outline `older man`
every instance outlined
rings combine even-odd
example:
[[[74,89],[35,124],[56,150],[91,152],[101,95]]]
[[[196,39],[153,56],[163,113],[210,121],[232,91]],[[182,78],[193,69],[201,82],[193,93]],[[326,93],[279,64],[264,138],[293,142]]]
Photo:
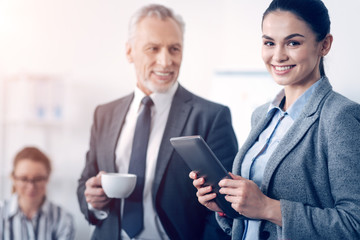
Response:
[[[214,221],[214,216],[197,201],[196,192],[187,176],[190,170],[180,156],[175,153],[169,142],[170,137],[190,135],[201,135],[207,142],[225,166],[229,170],[237,150],[237,142],[231,123],[230,111],[227,107],[205,100],[189,92],[177,82],[182,59],[184,24],[179,16],[174,15],[170,9],[160,5],[151,5],[141,8],[130,21],[129,38],[126,47],[127,60],[134,64],[137,82],[134,92],[129,95],[109,103],[97,107],[91,132],[90,148],[86,156],[86,164],[81,176],[77,192],[81,210],[88,221],[96,226],[92,239],[225,239],[225,236]],[[108,172],[133,173],[137,175],[137,185],[131,196],[124,200],[107,198],[101,186],[101,175],[103,171]]]

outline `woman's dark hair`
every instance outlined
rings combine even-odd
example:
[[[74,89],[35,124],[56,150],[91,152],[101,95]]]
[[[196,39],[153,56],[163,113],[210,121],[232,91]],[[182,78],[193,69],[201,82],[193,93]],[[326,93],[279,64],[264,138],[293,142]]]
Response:
[[[265,17],[270,13],[278,10],[283,11],[287,11],[292,13],[301,19],[305,21],[315,34],[316,34],[318,42],[324,39],[330,31],[330,27],[331,23],[327,8],[321,0],[273,0],[269,6],[263,14],[262,23]],[[323,61],[323,57],[321,57],[320,64],[320,72],[321,76],[325,76]]]

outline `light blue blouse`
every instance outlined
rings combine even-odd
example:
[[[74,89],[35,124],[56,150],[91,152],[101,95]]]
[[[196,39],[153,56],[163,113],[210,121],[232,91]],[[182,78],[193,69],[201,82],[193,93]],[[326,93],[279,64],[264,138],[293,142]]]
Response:
[[[268,126],[263,131],[256,142],[247,152],[242,163],[241,170],[241,174],[242,176],[255,182],[260,188],[267,162],[272,154],[276,149],[279,143],[288,130],[301,113],[304,107],[321,80],[322,78],[314,84],[301,95],[289,109],[285,112],[281,109],[285,98],[285,93],[282,89],[269,106],[268,115],[273,115],[272,119]],[[251,240],[258,239],[259,233],[260,220],[244,220],[245,224],[243,240]]]

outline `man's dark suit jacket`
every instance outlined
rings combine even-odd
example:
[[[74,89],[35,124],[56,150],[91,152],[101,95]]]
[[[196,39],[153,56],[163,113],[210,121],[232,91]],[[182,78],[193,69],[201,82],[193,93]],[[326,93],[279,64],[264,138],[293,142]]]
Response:
[[[169,140],[172,137],[191,135],[201,135],[229,171],[238,149],[237,142],[232,126],[230,111],[228,107],[205,100],[191,93],[179,85],[173,100],[159,152],[158,157],[154,182],[152,188],[153,197],[157,213],[168,236],[172,239],[228,239],[216,223],[214,215],[199,203],[196,196],[196,190],[188,176],[190,169],[172,147]],[[82,212],[90,223],[96,225],[92,239],[121,239],[120,200],[115,199],[111,201],[109,208],[109,216],[104,220],[97,220],[88,209],[84,194],[86,181],[102,170],[108,172],[115,172],[115,151],[122,126],[133,97],[133,93],[120,99],[98,107],[95,111],[94,120],[91,132],[90,148],[86,156],[86,164],[80,178],[77,193],[80,206]]]

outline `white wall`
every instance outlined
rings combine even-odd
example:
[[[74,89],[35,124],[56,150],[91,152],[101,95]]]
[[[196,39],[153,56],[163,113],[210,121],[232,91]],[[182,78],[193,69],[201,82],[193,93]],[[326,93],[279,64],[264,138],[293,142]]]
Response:
[[[360,37],[360,33],[357,29],[360,22],[358,15],[358,9],[360,9],[360,1],[356,0],[346,0],[344,1],[328,0],[324,2],[327,3],[331,15],[332,27],[334,38],[332,49],[327,59],[327,69],[330,80],[335,90],[343,94],[349,98],[359,103],[360,101],[360,72],[358,71],[359,63],[360,50],[354,43],[354,39],[359,38]]]
[[[133,69],[126,61],[124,47],[126,39],[128,18],[137,8],[151,2],[144,0],[131,1],[111,0],[98,1],[94,0],[1,0],[0,5],[0,159],[0,200],[10,195],[10,183],[8,177],[11,167],[11,160],[17,150],[28,144],[39,146],[47,152],[53,160],[55,168],[49,188],[49,197],[71,211],[76,216],[78,231],[78,239],[86,239],[88,235],[88,226],[79,212],[75,195],[76,183],[83,165],[88,143],[93,110],[96,105],[121,96],[131,91],[135,83]],[[199,95],[209,98],[213,96],[213,79],[216,72],[224,70],[250,70],[265,71],[260,55],[261,35],[260,25],[262,13],[269,2],[268,0],[247,1],[243,0],[198,0],[166,1],[154,1],[171,7],[183,16],[186,23],[184,58],[179,81],[186,87]],[[331,16],[334,39],[333,49],[326,59],[326,70],[335,90],[360,103],[360,85],[358,67],[360,52],[356,42],[360,37],[357,14],[360,4],[358,0],[325,0]],[[4,98],[6,84],[29,74],[42,75],[63,79],[64,85],[64,114],[60,122],[36,122],[23,118],[21,110],[14,110],[18,120],[10,121],[3,113],[14,105]],[[18,105],[30,107],[28,100],[21,92],[11,91],[11,95]],[[238,121],[234,119],[234,125],[239,127]],[[238,111],[235,106],[232,111]]]

